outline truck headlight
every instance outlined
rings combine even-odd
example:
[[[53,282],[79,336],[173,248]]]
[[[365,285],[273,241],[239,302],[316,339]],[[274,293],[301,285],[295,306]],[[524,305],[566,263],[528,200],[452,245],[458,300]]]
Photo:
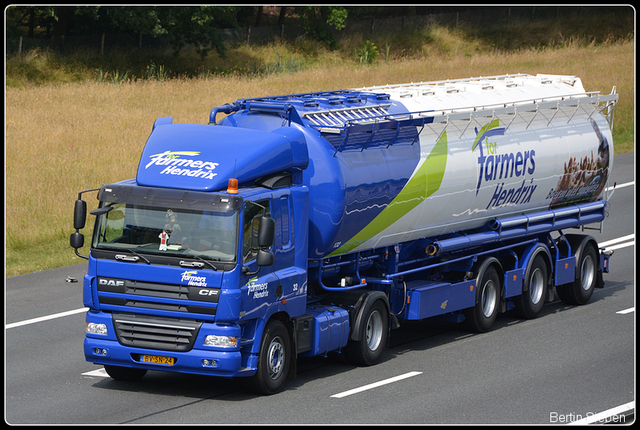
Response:
[[[225,336],[211,335],[207,335],[204,341],[204,345],[208,346],[225,347],[236,347],[238,343],[238,338],[234,336]]]
[[[105,324],[95,323],[86,323],[86,331],[87,333],[96,334],[106,335],[108,332],[107,327]]]

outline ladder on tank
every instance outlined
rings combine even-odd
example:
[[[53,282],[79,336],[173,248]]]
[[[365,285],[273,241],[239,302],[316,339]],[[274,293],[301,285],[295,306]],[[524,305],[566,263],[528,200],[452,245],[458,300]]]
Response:
[[[398,114],[389,114],[388,110],[389,104],[373,106],[323,110],[303,113],[302,118],[307,120],[309,125],[324,135],[341,135],[341,142],[335,145],[336,139],[329,139],[336,148],[336,154],[344,147],[353,132],[369,132],[373,135],[378,129],[391,128],[398,130],[402,126],[419,126],[418,136],[427,127],[433,130],[437,136],[436,141],[451,127],[455,127],[459,133],[458,137],[462,137],[473,123],[482,126],[481,119],[492,121],[498,117],[505,125],[505,133],[518,118],[523,121],[527,130],[536,121],[543,121],[544,126],[549,126],[554,122],[564,118],[566,124],[585,114],[587,122],[593,115],[606,111],[605,116],[610,128],[613,129],[613,117],[618,97],[614,88],[610,95],[602,95],[598,92],[589,92],[555,96],[545,99],[531,99],[495,105],[463,107],[436,111],[432,110]],[[414,84],[405,84],[405,86],[417,86]],[[392,139],[388,145],[394,144]],[[564,115],[557,115],[560,111]]]

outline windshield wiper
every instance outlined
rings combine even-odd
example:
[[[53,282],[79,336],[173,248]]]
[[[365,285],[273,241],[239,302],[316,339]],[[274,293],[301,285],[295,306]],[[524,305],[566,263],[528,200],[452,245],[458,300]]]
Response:
[[[204,259],[197,255],[193,255],[193,258],[195,258],[201,261],[203,263],[180,261],[179,264],[184,267],[201,267],[205,264],[206,264],[212,268],[213,270],[218,271],[219,269],[211,263],[211,262]]]
[[[136,262],[140,259],[144,260],[147,264],[151,264],[151,263],[148,259],[141,255],[131,249],[127,248],[126,250],[130,252],[135,255],[135,257],[131,257],[124,255],[119,255],[119,254],[115,256],[116,259],[124,261],[131,261]]]

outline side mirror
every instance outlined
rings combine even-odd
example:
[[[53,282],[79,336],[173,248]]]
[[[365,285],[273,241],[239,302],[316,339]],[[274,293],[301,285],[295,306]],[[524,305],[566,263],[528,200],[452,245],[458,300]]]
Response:
[[[263,216],[260,219],[258,234],[258,246],[261,248],[265,247],[269,248],[273,245],[274,239],[275,226],[275,222],[273,218]]]
[[[81,198],[84,193],[95,191],[99,191],[99,189],[90,189],[78,193],[78,198],[75,202],[74,209],[74,226],[75,232],[70,235],[70,246],[74,248],[76,255],[87,260],[90,257],[79,254],[78,249],[83,247],[84,243],[84,235],[78,231],[85,227],[87,212],[87,203]]]
[[[70,246],[76,250],[83,247],[84,245],[84,237],[83,233],[75,232],[71,234],[70,239]]]
[[[258,235],[258,244],[260,248],[257,257],[257,265],[260,267],[273,265],[274,261],[274,253],[268,250],[274,244],[275,226],[275,222],[273,218],[262,216],[260,220]]]
[[[85,201],[79,198],[75,201],[74,210],[74,227],[76,231],[70,235],[70,245],[74,250],[76,255],[84,259],[88,259],[88,257],[80,254],[77,249],[84,247],[84,235],[78,231],[85,227],[86,218],[87,210],[87,206]]]
[[[273,218],[263,216],[259,220],[259,224],[257,238],[258,247],[259,247],[256,258],[256,262],[258,267],[255,272],[251,272],[248,266],[242,268],[243,273],[247,275],[252,276],[259,272],[261,267],[270,266],[274,264],[275,258],[274,253],[268,250],[270,249],[274,242],[275,230],[275,222]]]
[[[87,209],[86,201],[79,199],[75,201],[74,212],[74,227],[76,230],[83,229],[85,225]]]
[[[267,251],[261,249],[258,251],[257,258],[257,263],[258,267],[270,266],[274,264],[274,256],[273,252]]]

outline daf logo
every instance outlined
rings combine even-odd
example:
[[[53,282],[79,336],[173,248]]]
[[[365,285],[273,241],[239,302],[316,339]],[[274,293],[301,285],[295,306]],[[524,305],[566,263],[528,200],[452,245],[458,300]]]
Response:
[[[100,278],[98,281],[100,285],[112,286],[116,286],[121,287],[119,286],[124,286],[124,281],[120,280],[117,280]]]
[[[204,289],[200,289],[202,290],[199,290],[198,294],[202,296],[207,296],[216,295],[218,294],[218,290]]]

